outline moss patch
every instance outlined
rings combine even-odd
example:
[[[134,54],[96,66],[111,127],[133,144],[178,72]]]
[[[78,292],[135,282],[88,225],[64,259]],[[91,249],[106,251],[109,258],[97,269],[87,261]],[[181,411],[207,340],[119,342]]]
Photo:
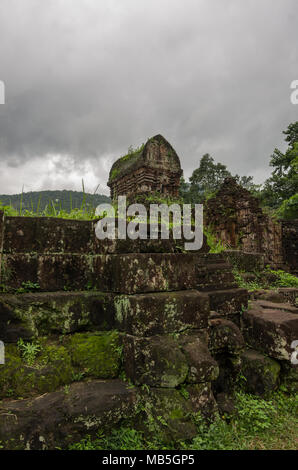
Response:
[[[6,397],[23,398],[36,394],[40,394],[56,390],[60,386],[72,382],[72,377],[74,372],[68,352],[63,346],[55,346],[53,345],[45,346],[34,362],[34,364],[29,366],[24,360],[17,346],[9,344],[6,347],[5,353],[6,363],[0,367],[0,398]]]
[[[65,336],[60,338],[60,342],[56,340],[49,340],[45,337],[39,339],[39,350],[36,356],[28,363],[22,349],[14,344],[7,344],[5,350],[5,364],[0,366],[0,398],[24,398],[57,390],[61,386],[90,377],[103,378],[114,378],[118,376],[121,360],[121,348],[119,344],[117,332],[88,333],[79,333],[69,337]]]
[[[77,333],[71,337],[68,346],[73,364],[82,369],[90,376],[100,378],[114,378],[118,376],[121,359],[121,349],[119,341],[119,334],[115,331],[110,332],[100,333]]]

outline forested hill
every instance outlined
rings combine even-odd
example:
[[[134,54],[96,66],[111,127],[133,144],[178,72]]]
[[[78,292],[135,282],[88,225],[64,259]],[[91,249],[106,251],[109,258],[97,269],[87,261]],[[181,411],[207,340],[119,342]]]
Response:
[[[57,207],[69,212],[70,210],[81,207],[86,204],[90,207],[96,207],[101,203],[110,201],[109,197],[104,195],[65,190],[48,191],[40,191],[11,195],[0,195],[0,203],[5,206],[7,205],[19,210],[21,206],[23,210],[25,209],[36,212],[37,211],[42,211],[49,205],[53,204]]]

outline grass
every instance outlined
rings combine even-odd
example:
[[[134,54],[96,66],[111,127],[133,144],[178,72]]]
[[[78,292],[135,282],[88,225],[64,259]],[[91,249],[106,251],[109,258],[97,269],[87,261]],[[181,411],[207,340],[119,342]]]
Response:
[[[36,217],[51,217],[67,219],[84,220],[90,220],[99,218],[95,214],[95,208],[86,205],[79,208],[71,209],[69,212],[61,208],[61,206],[53,201],[49,201],[49,202],[45,209],[41,211],[37,211],[25,209],[24,211],[21,206],[19,211],[10,205],[4,205],[0,203],[0,211],[3,211],[6,216]]]
[[[87,203],[87,194],[85,190],[84,180],[82,180],[82,185],[83,199],[80,208],[72,208],[72,197],[70,192],[70,210],[68,211],[62,208],[62,202],[60,201],[49,200],[46,206],[42,211],[40,208],[40,197],[35,211],[32,199],[31,201],[31,209],[25,208],[23,206],[23,189],[20,196],[19,209],[16,209],[12,204],[8,205],[4,205],[0,200],[0,211],[3,211],[6,216],[38,217],[51,217],[67,219],[82,220],[90,220],[98,218],[95,214],[96,208]],[[99,185],[98,185],[93,194],[94,196],[98,189]]]
[[[290,396],[282,392],[275,392],[269,400],[239,392],[235,395],[236,403],[236,411],[233,417],[222,417],[218,416],[212,424],[207,425],[200,416],[197,422],[197,434],[193,440],[189,442],[180,441],[166,444],[158,439],[151,438],[151,440],[143,433],[127,426],[123,426],[107,435],[100,432],[94,440],[88,435],[79,442],[70,446],[71,450],[147,450],[151,449],[158,450],[166,449],[185,450],[289,450],[298,448],[298,395]]]
[[[254,276],[254,280],[246,280],[244,277],[245,272],[240,270],[236,267],[234,267],[233,272],[236,281],[239,287],[244,288],[251,292],[255,290],[262,289],[266,289],[273,290],[277,289],[281,287],[298,287],[298,277],[282,270],[274,270],[267,266],[263,271],[259,272],[252,273]]]

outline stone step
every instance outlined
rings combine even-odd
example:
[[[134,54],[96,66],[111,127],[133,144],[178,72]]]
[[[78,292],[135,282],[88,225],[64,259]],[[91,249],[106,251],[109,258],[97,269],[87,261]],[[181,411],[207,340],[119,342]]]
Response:
[[[197,289],[201,291],[207,291],[213,289],[219,289],[217,290],[237,288],[237,284],[234,277],[234,276],[229,265],[224,265],[221,267],[213,266],[207,267],[205,272],[202,270],[199,271],[197,277]]]
[[[136,293],[180,290],[196,288],[198,276],[206,271],[206,265],[208,258],[197,253],[147,253],[104,255],[72,254],[54,254],[44,255],[27,253],[29,254],[2,255],[1,276],[2,287],[9,289],[20,289],[25,284],[38,284],[40,291],[77,290],[85,290],[90,287],[103,291],[108,291],[131,294]]]
[[[121,381],[117,379],[106,381],[96,380],[88,382],[81,382],[70,385],[66,393],[64,388],[54,392],[44,394],[34,398],[0,402],[0,440],[5,449],[43,449],[67,448],[68,443],[78,441],[87,435],[95,435],[98,429],[108,430],[122,419],[133,416],[136,400],[136,394],[134,390],[128,387]]]
[[[291,362],[291,357],[294,350],[292,343],[298,339],[298,316],[288,311],[278,309],[280,304],[276,304],[276,308],[264,308],[255,302],[252,302],[250,308],[242,314],[243,332],[244,336],[249,346],[276,359],[287,361]]]
[[[185,291],[165,292],[141,294],[129,295],[116,295],[114,299],[115,311],[115,325],[118,330],[123,331],[136,336],[149,336],[179,332],[188,329],[201,329],[208,328],[209,309],[209,296],[194,290]]]
[[[0,294],[0,318],[1,340],[7,342],[15,342],[21,337],[25,339],[53,334],[67,334],[87,330],[106,330],[117,329],[138,336],[151,336],[157,334],[164,334],[175,333],[189,329],[208,329],[209,307],[209,296],[194,290],[185,291],[164,292],[129,295],[120,295],[98,291],[50,292],[41,292],[17,294]]]
[[[107,263],[107,259],[105,255],[99,255],[95,256],[79,254],[53,254],[49,255],[29,254],[2,255],[1,274],[1,280],[2,288],[11,289],[19,289],[26,285],[38,285],[39,290],[44,291],[75,290],[85,290],[95,282],[99,290],[108,290],[107,286],[109,282],[109,278],[106,271]]]
[[[131,294],[140,293],[185,290],[184,289],[210,290],[215,284],[219,288],[235,286],[234,278],[229,264],[225,262],[224,258],[220,255],[192,253],[171,254],[161,254],[157,253],[136,255],[132,254],[116,255],[111,257],[110,278],[111,276],[111,290],[115,292]],[[130,276],[126,275],[130,272]],[[206,283],[203,279],[207,279]]]
[[[173,291],[189,289],[194,289],[196,285],[197,266],[200,261],[199,255],[190,253],[184,254],[164,254],[154,253],[152,254],[132,254],[116,255],[111,257],[110,270],[110,276],[111,282],[110,289],[115,292],[130,294],[152,292]]]
[[[264,309],[271,309],[280,310],[291,313],[296,314],[298,314],[298,307],[295,307],[288,303],[279,303],[281,302],[276,303],[271,301],[263,300],[257,300],[253,302],[255,306],[258,306]]]
[[[40,254],[32,253],[24,254],[2,255],[1,276],[2,288],[11,289],[20,289],[24,284],[37,285],[41,291],[77,290],[85,290],[90,287],[99,290],[130,294],[149,292],[158,292],[191,289],[207,290],[228,288],[235,286],[234,278],[229,265],[221,258],[210,254],[189,253],[138,253],[107,255],[69,254]]]
[[[109,330],[114,328],[114,319],[113,296],[107,293],[88,291],[78,292],[42,292],[17,294],[0,294],[0,322],[1,340],[5,342],[16,342],[19,338],[28,339],[40,336],[46,336],[50,334],[67,334],[85,330]]]
[[[278,289],[278,293],[283,297],[285,302],[288,302],[295,306],[298,306],[298,288],[296,287],[297,288],[291,287],[293,288],[280,288]]]
[[[220,315],[225,315],[238,314],[247,308],[248,300],[248,293],[246,289],[240,288],[235,288],[231,289],[219,290],[215,290],[203,291],[209,296],[210,302],[210,309],[216,312]]]
[[[125,240],[115,239],[117,240],[99,240],[95,234],[95,228],[98,220],[89,221],[46,217],[5,217],[4,221],[0,215],[3,234],[3,254],[22,254],[26,253],[47,254],[91,254],[139,253],[158,252],[165,253],[180,252],[184,247],[184,239],[174,240],[170,230],[169,240],[161,240],[159,231],[157,240],[150,239],[144,240],[132,240],[128,238]],[[204,240],[200,253],[209,251],[205,235]]]

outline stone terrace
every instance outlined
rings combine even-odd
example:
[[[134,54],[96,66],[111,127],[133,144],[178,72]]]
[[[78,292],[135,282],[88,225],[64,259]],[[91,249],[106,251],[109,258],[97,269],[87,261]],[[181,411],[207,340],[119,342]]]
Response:
[[[199,412],[208,419],[213,417],[224,394],[231,394],[240,372],[254,379],[258,386],[253,391],[261,394],[273,389],[283,380],[296,384],[295,371],[290,365],[290,350],[288,343],[297,329],[297,314],[289,305],[268,308],[262,303],[254,303],[252,309],[247,310],[248,292],[236,286],[230,265],[222,255],[209,253],[206,244],[199,253],[181,253],[174,240],[164,241],[100,241],[95,238],[94,222],[41,218],[4,217],[0,214],[1,275],[0,314],[1,339],[6,343],[6,364],[0,367],[0,439],[6,448],[52,449],[58,446],[64,448],[88,434],[93,435],[99,428],[105,430],[129,420],[137,427],[152,433],[152,421],[168,440],[188,439],[196,435],[195,416]],[[25,363],[16,344],[20,338],[32,341],[38,339],[42,347],[34,363]],[[258,339],[261,330],[265,341]]]

